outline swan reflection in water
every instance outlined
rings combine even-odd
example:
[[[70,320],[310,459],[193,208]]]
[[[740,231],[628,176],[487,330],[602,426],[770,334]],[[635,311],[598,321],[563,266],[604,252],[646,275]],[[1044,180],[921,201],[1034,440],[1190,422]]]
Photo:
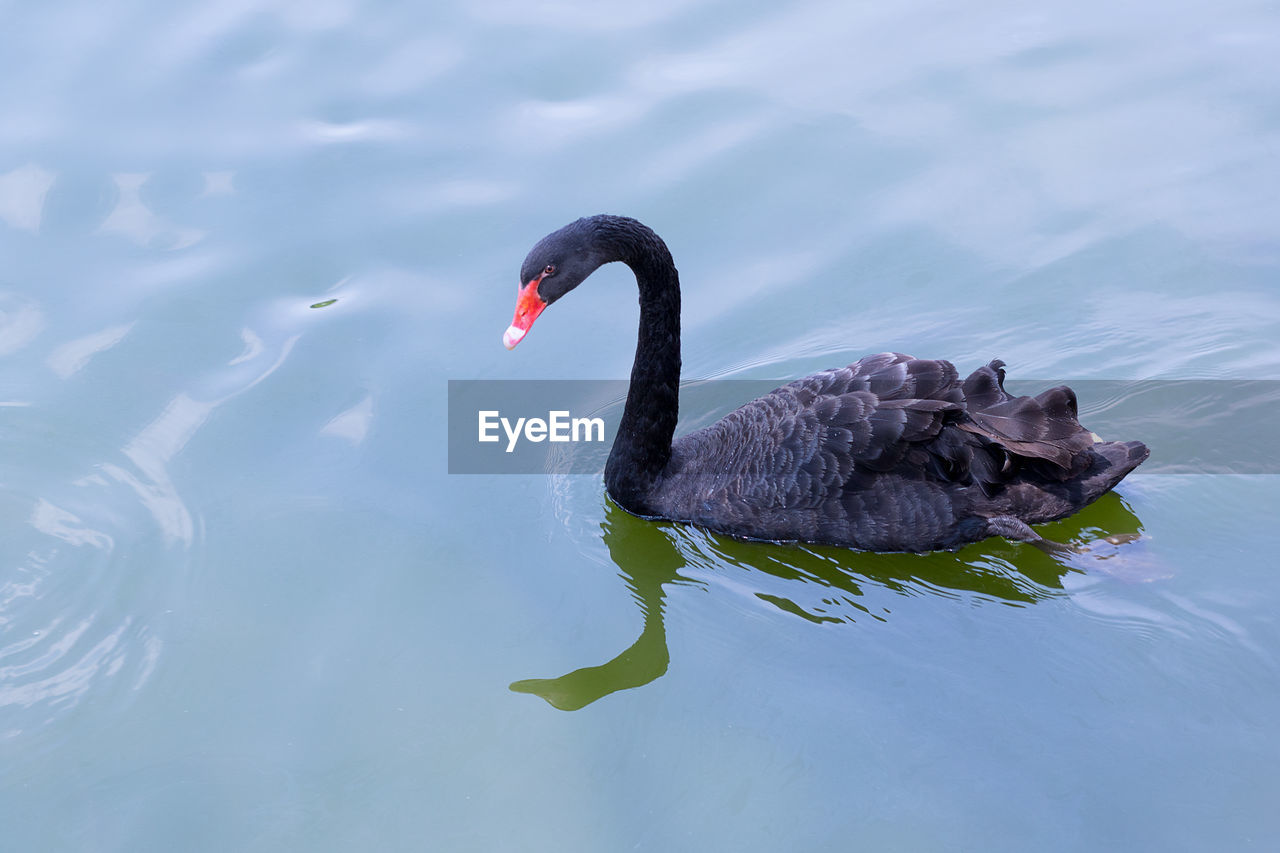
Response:
[[[817,623],[853,622],[861,618],[885,619],[860,602],[863,585],[874,585],[909,596],[927,592],[948,596],[972,595],[1017,606],[1027,606],[1065,593],[1064,579],[1073,572],[1103,572],[1137,581],[1160,576],[1145,560],[1145,552],[1124,547],[1140,538],[1142,524],[1119,494],[1109,493],[1070,518],[1041,528],[1046,537],[1068,544],[1067,548],[1047,550],[994,538],[951,552],[919,554],[855,552],[844,548],[740,541],[669,522],[653,522],[633,517],[606,498],[606,516],[601,525],[605,546],[642,611],[643,627],[635,643],[608,662],[578,669],[556,678],[525,679],[510,684],[511,691],[538,695],[560,710],[577,710],[611,693],[648,684],[666,673],[670,659],[664,624],[664,608],[668,587],[703,585],[700,581],[681,574],[681,569],[710,570],[727,563],[819,590],[817,605],[757,590],[756,597],[786,612]]]

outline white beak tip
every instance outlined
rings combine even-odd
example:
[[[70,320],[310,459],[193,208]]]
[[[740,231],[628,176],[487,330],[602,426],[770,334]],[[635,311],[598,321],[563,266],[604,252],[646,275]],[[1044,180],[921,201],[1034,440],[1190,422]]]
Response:
[[[504,333],[503,338],[503,344],[509,350],[514,348],[522,339],[525,335],[527,331],[519,328],[512,324]]]

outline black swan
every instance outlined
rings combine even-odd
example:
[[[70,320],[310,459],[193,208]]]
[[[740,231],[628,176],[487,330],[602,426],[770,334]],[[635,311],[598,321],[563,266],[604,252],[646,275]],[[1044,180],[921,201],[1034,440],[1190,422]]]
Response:
[[[606,490],[616,503],[633,515],[691,523],[719,533],[750,539],[823,543],[876,551],[920,551],[951,549],[995,535],[1054,548],[1027,525],[1065,518],[1108,491],[1150,455],[1142,442],[1102,442],[1078,423],[1076,395],[1064,385],[1031,397],[1012,397],[1003,389],[1004,363],[996,359],[961,381],[952,363],[887,353],[868,356],[853,364],[796,380],[744,405],[711,426],[673,440],[677,420],[680,371],[680,291],[678,273],[667,246],[654,231],[632,218],[602,215],[577,220],[538,241],[523,263],[514,320],[503,337],[508,350],[520,342],[540,313],[606,263],[620,261],[632,268],[639,286],[640,316],[638,343],[625,407],[605,469]]]

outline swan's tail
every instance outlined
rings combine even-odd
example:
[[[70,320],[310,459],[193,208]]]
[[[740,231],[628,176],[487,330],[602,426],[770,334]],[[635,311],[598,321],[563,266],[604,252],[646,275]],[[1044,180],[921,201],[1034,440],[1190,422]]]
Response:
[[[1103,441],[1079,423],[1076,394],[1066,386],[1053,387],[1033,397],[1014,397],[1005,392],[1003,363],[997,360],[974,372],[964,383],[967,418],[957,425],[983,442],[989,453],[974,455],[974,475],[990,494],[1017,475],[1058,499],[1042,506],[1034,502],[1025,510],[1035,516],[1056,517],[1078,509],[1111,489],[1149,456],[1149,449],[1140,441],[1122,442]],[[1006,453],[1016,457],[1017,465],[1007,463]]]
[[[1149,457],[1150,452],[1146,445],[1139,441],[1120,442],[1098,441],[1091,449],[1094,455],[1093,463],[1075,481],[1079,486],[1086,502],[1094,500],[1117,485],[1128,474]]]

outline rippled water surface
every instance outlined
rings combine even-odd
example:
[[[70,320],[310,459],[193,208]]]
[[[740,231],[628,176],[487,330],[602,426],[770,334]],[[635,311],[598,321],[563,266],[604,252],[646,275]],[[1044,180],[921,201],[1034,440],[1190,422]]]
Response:
[[[1271,850],[1280,831],[1280,598],[1275,475],[1139,472],[1093,507],[1042,532],[1088,551],[1067,560],[994,539],[951,554],[889,555],[739,542],[617,511],[594,476],[449,476],[444,452],[448,379],[626,378],[637,313],[629,274],[609,267],[547,314],[514,354],[501,348],[522,257],[538,237],[579,215],[610,211],[642,218],[668,239],[685,283],[685,377],[789,378],[885,349],[953,359],[963,372],[1000,356],[1014,378],[1280,380],[1280,10],[1273,4],[941,4],[511,3],[248,2],[177,4],[7,3],[0,57],[0,822],[5,850]],[[1214,414],[1188,408],[1162,425],[1169,436]],[[1102,417],[1117,401],[1083,398],[1082,411]]]

